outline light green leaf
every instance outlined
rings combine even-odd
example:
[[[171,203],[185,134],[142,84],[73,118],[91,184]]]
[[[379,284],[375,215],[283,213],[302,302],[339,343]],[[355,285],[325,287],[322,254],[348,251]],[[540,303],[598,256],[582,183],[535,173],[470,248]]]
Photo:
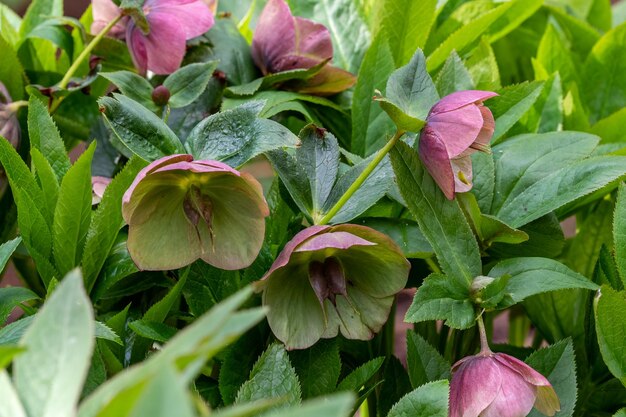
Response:
[[[383,14],[380,21],[381,28],[381,32],[386,38],[391,49],[397,68],[408,63],[417,48],[424,48],[436,16],[435,10],[437,5],[436,0],[424,0],[420,1],[408,0],[384,0],[377,13]]]
[[[598,121],[590,128],[590,132],[601,137],[602,139],[602,143],[617,143],[626,142],[626,133],[623,128],[626,123],[626,108],[623,108]]]
[[[190,134],[187,140],[187,146],[196,159],[209,159],[222,161],[234,167],[238,167],[259,154],[272,150],[285,147],[296,147],[299,143],[298,138],[286,128],[278,123],[271,120],[258,118],[265,102],[254,101],[226,111],[210,116],[198,124]]]
[[[183,107],[191,103],[199,97],[205,89],[217,65],[217,61],[209,61],[209,62],[189,64],[181,68],[166,78],[163,84],[170,92],[170,96],[169,105],[174,108],[178,108]]]
[[[141,395],[137,398],[134,406],[128,415],[130,417],[170,417],[174,416],[181,417],[194,417],[195,415],[191,394],[187,391],[185,380],[178,375],[173,365],[168,365],[163,367],[147,384]]]
[[[147,161],[151,162],[164,156],[175,154],[185,153],[184,147],[178,138],[166,124],[156,115],[135,101],[125,96],[115,93],[113,97],[102,97],[97,101],[104,110],[103,115],[109,126],[120,141],[134,153]]]
[[[64,177],[60,187],[59,196],[55,213],[53,227],[53,253],[57,268],[61,274],[67,273],[75,266],[79,264],[87,235],[91,218],[92,185],[91,180],[91,163],[95,149],[94,141],[70,169]]]
[[[620,183],[617,199],[615,207],[613,225],[614,248],[615,252],[615,261],[623,284],[626,288],[626,186],[622,183]]]
[[[553,345],[535,352],[526,359],[526,363],[542,374],[548,379],[555,391],[560,401],[560,411],[555,414],[555,417],[572,417],[577,399],[576,363],[574,349],[570,338],[560,341]],[[528,417],[539,417],[544,415],[534,408]]]
[[[626,292],[622,291],[618,292],[605,285],[601,289],[594,301],[595,322],[598,341],[603,359],[612,374],[616,377],[626,386],[626,322],[617,318],[626,316]]]
[[[20,29],[20,33],[23,38],[31,32],[37,26],[51,16],[63,16],[63,0],[34,0],[28,8],[24,16]]]
[[[390,417],[408,417],[417,416],[448,417],[448,399],[449,385],[447,380],[441,380],[423,385],[401,398],[393,407],[387,416]]]
[[[299,404],[301,400],[301,390],[297,375],[290,363],[287,353],[282,345],[274,344],[267,349],[261,356],[253,368],[250,374],[250,379],[242,385],[237,395],[235,404],[263,399],[284,397],[284,404],[289,405]]]
[[[24,352],[26,349],[22,347],[15,345],[0,345],[0,372],[6,368],[13,360],[16,356]],[[0,417],[2,414],[0,410]]]
[[[28,289],[23,287],[6,287],[4,288],[0,288],[0,326],[4,325],[9,315],[15,307],[19,306],[23,302],[40,298],[35,293]],[[0,247],[1,251],[6,244],[1,246]],[[19,237],[14,240],[19,242]],[[14,242],[11,241],[7,243]]]
[[[63,279],[39,312],[20,341],[20,345],[26,347],[27,351],[16,358],[13,365],[15,385],[27,411],[30,416],[52,417],[63,417],[74,414],[89,366],[94,343],[94,333],[93,314],[90,302],[82,286],[82,276],[78,270],[74,270]]]
[[[481,274],[482,266],[477,243],[471,230],[457,202],[448,200],[424,168],[416,151],[403,142],[399,142],[391,153],[391,160],[400,190],[411,212],[415,216],[420,229],[431,245],[444,272],[461,287],[468,288],[473,278]]]
[[[5,242],[0,246],[0,274],[4,269],[11,256],[16,249],[22,241],[22,237],[16,237],[15,239]],[[0,313],[0,322],[2,322],[2,316]],[[2,304],[0,302],[0,307]]]
[[[475,88],[481,90],[494,91],[501,88],[500,72],[493,49],[486,39],[482,39],[473,51],[466,63],[466,65],[475,84]]]
[[[288,408],[282,409],[263,415],[265,417],[318,417],[322,416],[327,417],[350,417],[354,399],[353,395],[347,394],[336,394],[328,397],[308,401],[299,406],[293,406]]]
[[[469,299],[469,290],[462,291],[449,277],[439,274],[432,274],[427,277],[419,288],[406,314],[405,318],[405,322],[416,323],[431,320],[445,320],[445,324],[450,327],[457,329],[467,329],[474,325],[475,318],[474,307],[472,303]]]
[[[499,277],[505,275],[511,275],[504,291],[511,296],[513,303],[517,303],[533,295],[553,291],[576,288],[594,290],[598,289],[598,285],[587,278],[573,271],[557,261],[551,259],[535,257],[525,258],[521,257],[500,261],[489,273],[490,277]]]
[[[86,287],[90,292],[107,257],[111,251],[123,222],[121,211],[121,205],[122,196],[132,183],[138,173],[146,164],[141,158],[133,158],[126,164],[124,168],[111,182],[106,188],[103,198],[94,214],[86,236],[85,245],[81,261]]]
[[[0,404],[0,417],[28,417],[15,389],[8,374],[5,370],[0,370],[0,396],[3,400]]]
[[[37,148],[31,148],[31,162],[35,176],[41,185],[41,190],[44,195],[44,200],[41,208],[48,224],[52,226],[58,198],[59,188],[60,188],[59,181],[49,162]]]
[[[512,6],[513,2],[508,2],[500,5],[468,23],[464,25],[450,36],[443,42],[429,55],[426,65],[429,72],[434,72],[443,64],[453,50],[461,54],[487,31],[493,23],[503,16],[506,11]]]
[[[372,98],[376,90],[383,91],[389,78],[395,67],[392,54],[388,44],[383,36],[377,36],[366,53],[359,71],[357,83],[354,90],[352,106],[352,132],[351,151],[359,155],[366,156],[370,155],[383,146],[389,135],[393,134],[394,124],[386,114]]]
[[[573,81],[576,82],[580,79],[579,75],[580,69],[575,67],[571,52],[568,50],[556,28],[550,23],[546,28],[537,52],[537,61],[548,75],[558,72],[565,85]]]
[[[506,132],[513,127],[514,124],[520,120],[533,105],[541,93],[543,88],[543,82],[539,81],[527,82],[508,86],[498,91],[500,95],[488,101],[487,106],[492,110],[496,123],[496,128],[492,140],[492,144],[494,145],[502,141]]]
[[[424,384],[438,380],[449,379],[451,365],[442,357],[440,353],[418,334],[411,330],[407,330],[407,357],[408,373],[413,387],[416,388]]]

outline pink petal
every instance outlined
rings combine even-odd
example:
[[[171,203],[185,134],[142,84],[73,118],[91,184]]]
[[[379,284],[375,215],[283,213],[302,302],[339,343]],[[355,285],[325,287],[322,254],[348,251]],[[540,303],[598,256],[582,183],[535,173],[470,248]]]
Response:
[[[480,110],[483,118],[483,125],[479,134],[476,140],[476,142],[482,145],[488,145],[490,142],[492,137],[495,130],[495,120],[493,115],[490,109],[483,105],[478,105]]]
[[[421,132],[419,143],[419,156],[424,165],[444,194],[450,200],[454,198],[455,183],[454,176],[446,147],[441,137],[427,124]]]
[[[499,366],[502,380],[500,389],[493,402],[482,412],[481,417],[526,417],[531,410],[535,401],[536,395],[536,388],[532,385],[525,381],[523,377],[506,366]]]
[[[162,13],[149,13],[147,17],[150,28],[149,35],[144,35],[141,30],[133,25],[130,37],[130,45],[131,54],[140,71],[150,70],[156,74],[169,74],[175,72],[180,66],[186,51],[186,40],[184,24],[173,24],[174,19]]]
[[[500,370],[496,362],[490,356],[474,356],[460,364],[460,366],[454,365],[458,369],[452,376],[450,386],[449,417],[474,417],[483,416],[482,412],[495,400],[500,388],[502,382],[502,378]]]
[[[296,43],[295,20],[292,15],[288,5],[282,0],[269,0],[263,10],[259,18],[252,42],[252,56],[257,66],[261,69],[264,74],[281,71],[276,69],[276,64],[282,56],[287,55],[294,52]]]
[[[374,243],[347,232],[328,232],[330,233],[325,233],[314,236],[307,240],[294,251],[296,252],[315,251],[329,248],[342,249],[347,249],[353,246],[368,246],[377,245]]]
[[[129,51],[134,64],[140,74],[145,74],[148,68],[147,45],[146,47],[147,39],[140,29],[135,26],[134,22],[130,22],[127,27],[126,36],[126,40]]]
[[[112,179],[108,177],[98,176],[92,176],[92,205],[100,203],[107,187],[112,180]]]
[[[537,386],[551,386],[550,382],[541,374],[525,363],[514,357],[501,353],[496,353],[495,356],[496,360],[508,368],[518,373],[530,384]]]
[[[295,53],[301,55],[307,56],[320,61],[333,58],[333,48],[330,34],[327,28],[323,25],[304,18],[295,17],[295,28],[296,36]]]
[[[317,226],[312,226],[305,229],[296,234],[285,246],[268,271],[261,279],[264,280],[268,278],[273,272],[287,265],[292,254],[300,244],[301,244],[311,237],[324,231],[330,228],[330,226],[315,225]]]
[[[460,108],[443,113],[432,113],[427,119],[427,123],[442,139],[447,149],[448,156],[451,158],[458,156],[472,145],[477,138],[483,125],[483,117],[480,110],[476,105],[471,104]]]
[[[455,188],[455,193],[461,193],[466,192],[471,190],[472,186],[472,162],[470,157],[467,156],[462,158],[457,158],[450,160],[450,162],[454,176]]]
[[[240,172],[225,164],[219,163],[216,161],[180,161],[164,166],[153,171],[154,172],[161,172],[177,170],[189,171],[195,173],[218,172],[227,172],[240,177]]]
[[[478,103],[498,95],[497,93],[487,91],[475,90],[468,90],[456,92],[444,97],[431,109],[430,114],[444,113],[450,111],[472,104]]]
[[[170,21],[169,25],[180,26],[185,32],[186,40],[199,36],[207,32],[214,25],[214,17],[207,5],[200,0],[156,0],[148,15],[150,22],[157,14],[164,21]]]
[[[92,11],[93,21],[91,27],[91,33],[95,35],[101,32],[107,24],[119,16],[121,12],[117,5],[111,0],[92,0]],[[123,36],[125,29],[125,20],[115,25],[113,29],[109,32],[108,36],[118,38]]]

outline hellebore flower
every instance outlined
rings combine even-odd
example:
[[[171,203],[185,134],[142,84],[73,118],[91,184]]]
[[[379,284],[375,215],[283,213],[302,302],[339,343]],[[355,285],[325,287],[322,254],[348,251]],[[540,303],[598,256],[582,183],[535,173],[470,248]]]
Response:
[[[214,25],[214,17],[209,8],[202,0],[146,0],[143,6],[143,10],[148,26],[147,30],[139,27],[133,19],[125,18],[110,31],[114,37],[120,37],[124,34],[132,58],[140,73],[144,73],[149,70],[157,74],[169,74],[175,72],[180,66],[186,51],[186,40],[202,35]],[[110,0],[93,0],[93,12],[94,22],[91,27],[92,33],[96,33],[112,20],[123,12]]]
[[[505,354],[488,351],[474,356],[464,358],[451,367],[453,372],[450,388],[450,406],[449,417],[526,417],[533,407],[547,416],[554,416],[560,408],[558,397],[548,380],[542,375],[520,360]]]
[[[395,294],[405,287],[410,266],[397,245],[386,235],[364,226],[344,224],[335,226],[312,226],[298,233],[285,247],[261,281],[264,286],[263,303],[269,307],[268,322],[275,336],[283,342],[288,349],[303,349],[309,347],[321,338],[331,338],[336,336],[339,330],[348,339],[370,340],[380,329],[387,319]]]
[[[495,128],[494,118],[490,110],[481,103],[497,94],[492,92],[473,90],[454,92],[444,97],[432,107],[426,120],[426,124],[420,134],[419,147],[419,157],[435,181],[448,199],[453,199],[455,192],[468,192],[472,187],[472,165],[470,155],[477,150],[489,153],[489,144]]]
[[[333,49],[330,33],[326,27],[307,19],[292,16],[289,6],[282,0],[269,0],[261,14],[254,35],[252,43],[252,57],[264,75],[297,69],[308,69],[332,59]],[[297,91],[328,95],[340,92],[350,87],[357,81],[351,73],[327,64],[302,87],[297,88]]]
[[[133,260],[141,270],[164,270],[180,268],[193,262],[199,258],[216,267],[228,270],[240,269],[249,266],[258,255],[264,239],[265,217],[269,215],[269,209],[263,195],[261,185],[249,174],[241,173],[225,164],[215,161],[194,161],[192,155],[171,155],[153,162],[141,171],[123,197],[122,204],[123,217],[129,226],[128,249]]]
[[[92,176],[92,205],[99,204],[101,201],[105,191],[107,187],[112,180],[111,178],[100,176]]]

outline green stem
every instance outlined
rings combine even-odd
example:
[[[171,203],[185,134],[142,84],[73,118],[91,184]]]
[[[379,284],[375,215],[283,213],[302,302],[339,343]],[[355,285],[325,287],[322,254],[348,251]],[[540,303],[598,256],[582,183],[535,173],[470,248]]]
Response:
[[[478,328],[479,332],[481,347],[481,349],[480,354],[485,355],[490,355],[492,352],[489,347],[485,326],[483,321],[482,314],[480,314],[477,319]]]
[[[68,70],[63,78],[60,82],[58,86],[62,89],[66,88],[69,82],[83,61],[88,58],[91,52],[99,43],[102,39],[119,21],[122,17],[122,15],[119,15],[105,26],[102,31],[99,32],[83,50]]]
[[[326,225],[341,209],[365,181],[383,159],[391,150],[399,139],[405,132],[401,130],[398,130],[385,146],[381,149],[349,188],[335,204],[316,224],[321,225]]]

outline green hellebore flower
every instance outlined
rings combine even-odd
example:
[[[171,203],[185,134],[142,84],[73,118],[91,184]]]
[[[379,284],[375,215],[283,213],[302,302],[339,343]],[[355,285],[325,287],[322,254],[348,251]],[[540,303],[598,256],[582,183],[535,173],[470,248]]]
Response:
[[[166,270],[180,268],[200,259],[218,268],[229,270],[241,269],[250,265],[258,255],[264,239],[265,217],[269,215],[269,209],[263,195],[261,185],[249,174],[239,172],[225,164],[215,161],[194,161],[192,155],[171,155],[155,161],[142,170],[124,196],[122,204],[123,217],[129,226],[128,249],[133,260],[142,270]]]
[[[335,226],[312,226],[298,233],[285,247],[262,280],[264,285],[263,304],[269,307],[268,322],[275,336],[284,343],[288,349],[303,349],[311,346],[321,338],[333,338],[340,332],[349,339],[369,340],[380,330],[387,319],[396,293],[403,289],[407,281],[410,265],[396,244],[387,236],[368,227],[347,224]]]

